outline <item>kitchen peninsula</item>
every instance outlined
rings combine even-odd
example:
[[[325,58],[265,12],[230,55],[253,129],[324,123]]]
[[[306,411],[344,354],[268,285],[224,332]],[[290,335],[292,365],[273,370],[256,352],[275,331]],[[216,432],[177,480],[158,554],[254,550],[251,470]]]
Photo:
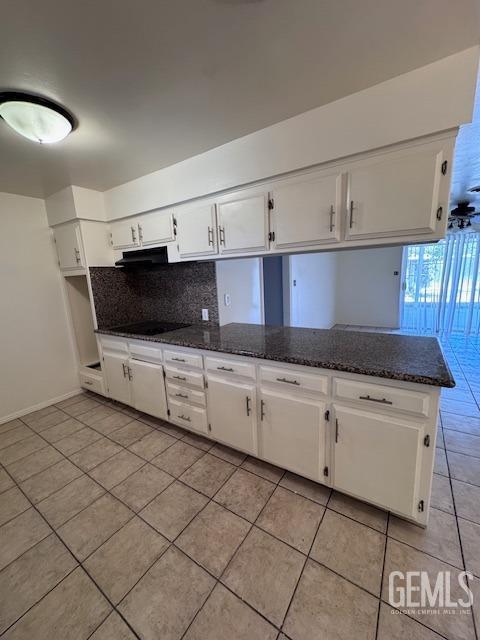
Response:
[[[435,338],[372,333],[280,327],[234,323],[220,327],[194,325],[156,335],[137,335],[124,327],[99,330],[108,395],[138,409],[337,489],[423,525],[427,524],[433,467],[440,388],[456,385]]]

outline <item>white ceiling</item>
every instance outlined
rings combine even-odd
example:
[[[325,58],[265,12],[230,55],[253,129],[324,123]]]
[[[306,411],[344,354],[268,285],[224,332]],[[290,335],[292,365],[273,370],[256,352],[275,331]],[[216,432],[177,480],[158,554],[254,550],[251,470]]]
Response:
[[[451,203],[452,209],[459,201],[468,201],[476,206],[476,210],[480,212],[480,193],[473,193],[469,191],[472,187],[480,186],[480,82],[478,80],[472,123],[461,126],[456,140],[451,188]]]
[[[42,147],[22,139],[0,121],[0,190],[43,197],[69,184],[104,190],[214,147],[251,132],[448,55],[479,42],[478,0],[247,0],[86,0],[82,2],[67,0],[3,0],[0,28],[0,89],[30,90],[55,99],[70,109],[80,121],[79,129],[60,144]]]

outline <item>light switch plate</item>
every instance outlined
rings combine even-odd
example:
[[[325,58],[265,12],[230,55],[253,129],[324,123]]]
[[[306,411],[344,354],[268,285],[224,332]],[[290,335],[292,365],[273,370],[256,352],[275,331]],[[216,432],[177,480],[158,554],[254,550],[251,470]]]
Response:
[[[209,313],[208,309],[202,309],[202,320],[207,321],[209,320]]]

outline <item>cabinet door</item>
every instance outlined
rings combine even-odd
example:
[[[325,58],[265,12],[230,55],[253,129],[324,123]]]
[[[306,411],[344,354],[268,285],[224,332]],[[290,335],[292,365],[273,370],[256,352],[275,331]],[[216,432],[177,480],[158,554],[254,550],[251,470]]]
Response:
[[[128,356],[120,354],[103,354],[103,366],[106,379],[108,395],[109,397],[126,404],[131,404],[130,382],[128,375]]]
[[[336,435],[334,439],[334,484],[335,488],[410,517],[416,514],[417,484],[420,470],[423,429],[421,424],[417,425],[389,416],[335,405]]]
[[[341,219],[344,208],[344,198],[342,194],[342,174],[336,174],[312,177],[278,186],[271,193],[273,204],[273,209],[271,214],[272,226],[275,236],[274,246],[277,249],[315,245],[340,241]]]
[[[323,468],[325,464],[325,403],[301,397],[290,396],[284,393],[262,389],[260,400],[260,432],[259,443],[261,456],[273,463],[314,479],[323,479]]]
[[[217,253],[215,205],[204,205],[196,208],[178,212],[176,215],[177,225],[177,240],[179,251],[180,258],[192,257],[213,254]]]
[[[79,228],[77,224],[66,224],[54,229],[54,234],[58,257],[61,269],[78,269],[84,267],[83,257],[81,249],[80,236]]]
[[[173,214],[166,212],[156,212],[142,217],[138,223],[139,234],[142,245],[145,246],[167,242],[174,240],[174,233]]]
[[[129,362],[131,381],[132,403],[137,410],[162,419],[167,419],[166,396],[162,365],[154,364],[132,359]]]
[[[268,248],[268,194],[233,199],[218,205],[218,223],[220,254],[231,254],[264,250]]]
[[[420,148],[408,152],[387,154],[354,168],[349,174],[347,238],[379,237],[431,233],[436,230],[438,222],[437,215],[441,182],[447,180],[442,173],[443,152],[437,148],[431,149]],[[443,211],[443,219],[447,215],[447,211]],[[444,210],[448,203],[443,203]]]
[[[251,384],[245,384],[220,378],[210,375],[208,379],[207,402],[209,421],[211,428],[211,437],[231,446],[252,453],[256,453],[256,419],[255,386]]]
[[[137,222],[129,221],[124,221],[122,222],[116,222],[111,224],[111,232],[113,247],[115,249],[131,248],[140,246],[139,233]]]

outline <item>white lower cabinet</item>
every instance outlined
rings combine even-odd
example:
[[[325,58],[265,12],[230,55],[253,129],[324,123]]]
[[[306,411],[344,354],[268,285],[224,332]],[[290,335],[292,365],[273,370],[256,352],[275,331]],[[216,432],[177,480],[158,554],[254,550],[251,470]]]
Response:
[[[335,421],[333,425],[335,430],[334,443],[334,486],[339,490],[412,518],[417,516],[419,509],[417,492],[421,467],[424,430],[422,423],[416,424],[396,417],[335,405],[334,410]]]
[[[435,449],[435,436],[439,399],[439,388],[321,370],[317,372],[309,367],[268,365],[247,357],[225,356],[194,349],[174,351],[170,348],[159,348],[153,353],[151,343],[129,342],[105,337],[102,341],[104,373],[109,397],[133,406],[144,413],[156,416],[311,479],[423,525],[427,525]],[[152,363],[135,359],[135,355],[155,359]]]
[[[255,385],[221,378],[214,376],[208,376],[207,402],[209,419],[209,429],[211,437],[224,443],[247,452],[256,453],[257,449],[256,442],[256,392]]]
[[[131,384],[132,402],[134,407],[138,410],[162,419],[167,419],[167,410],[165,388],[162,365],[155,364],[132,359],[128,363]]]
[[[131,392],[130,381],[128,375],[128,355],[121,353],[103,353],[103,366],[107,384],[107,392],[109,397],[120,402],[127,404],[131,404]]]
[[[298,396],[288,395],[279,391],[262,389],[260,395],[259,455],[268,461],[314,479],[324,479],[323,470],[326,460],[326,443],[325,414],[326,406],[324,402]]]

